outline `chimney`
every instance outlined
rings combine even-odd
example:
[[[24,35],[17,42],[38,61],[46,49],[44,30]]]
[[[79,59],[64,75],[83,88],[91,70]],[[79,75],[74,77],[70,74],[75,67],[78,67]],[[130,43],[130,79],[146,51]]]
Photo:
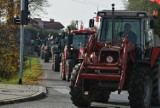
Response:
[[[39,21],[41,21],[41,18],[34,18],[34,20]]]
[[[50,22],[54,22],[54,19],[50,19]]]

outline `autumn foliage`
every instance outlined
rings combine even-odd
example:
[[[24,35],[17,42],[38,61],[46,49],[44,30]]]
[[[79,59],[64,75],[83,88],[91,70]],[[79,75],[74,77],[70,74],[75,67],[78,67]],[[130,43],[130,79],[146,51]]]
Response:
[[[19,47],[18,40],[15,38],[14,33],[15,29],[19,28],[18,27],[18,26],[13,24],[12,22],[13,18],[15,15],[19,15],[19,8],[20,7],[14,6],[19,4],[19,0],[14,0],[14,3],[13,0],[0,0],[0,18],[0,78],[5,78],[7,79],[18,73],[19,67]]]

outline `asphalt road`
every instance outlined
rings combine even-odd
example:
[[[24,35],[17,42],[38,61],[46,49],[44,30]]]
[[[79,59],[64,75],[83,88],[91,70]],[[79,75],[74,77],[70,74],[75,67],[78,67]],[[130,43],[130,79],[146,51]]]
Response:
[[[39,99],[34,101],[26,102],[11,104],[0,106],[0,108],[77,108],[77,107],[73,105],[70,99],[69,90],[69,82],[63,81],[60,79],[59,72],[53,72],[51,69],[50,63],[45,63],[41,60],[43,71],[44,69],[44,74],[42,78],[40,78],[39,83],[41,85],[47,87],[47,92],[48,92],[45,98]],[[118,96],[117,92],[113,92],[110,96],[109,103],[105,104],[99,103],[92,103],[90,107],[88,108],[130,108],[128,102],[128,93],[125,91],[121,91],[123,92],[119,95]],[[150,107],[153,108],[160,108],[160,106],[156,106],[158,107]]]

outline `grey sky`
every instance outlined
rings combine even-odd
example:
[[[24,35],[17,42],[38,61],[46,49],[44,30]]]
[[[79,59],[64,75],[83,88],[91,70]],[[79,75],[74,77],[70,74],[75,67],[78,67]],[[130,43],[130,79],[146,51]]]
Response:
[[[113,8],[111,6],[112,3],[116,4],[115,5],[115,9],[124,9],[124,7],[122,1],[124,0],[48,0],[51,5],[51,6],[46,8],[48,15],[43,18],[43,20],[49,20],[51,18],[56,20],[54,21],[58,21],[61,22],[64,26],[68,26],[71,22],[72,20],[76,20],[83,21],[85,27],[88,27],[88,23],[90,18],[92,18],[96,16],[94,13],[95,12],[97,12],[97,8],[98,6],[98,10],[109,9]]]

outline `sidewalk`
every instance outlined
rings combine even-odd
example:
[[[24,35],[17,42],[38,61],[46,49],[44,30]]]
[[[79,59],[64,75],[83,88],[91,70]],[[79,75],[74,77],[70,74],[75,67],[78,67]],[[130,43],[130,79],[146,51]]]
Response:
[[[20,102],[35,100],[40,98],[44,97],[47,92],[46,93],[46,88],[41,86],[35,85],[18,85],[4,84],[0,84],[0,105],[5,104]]]

